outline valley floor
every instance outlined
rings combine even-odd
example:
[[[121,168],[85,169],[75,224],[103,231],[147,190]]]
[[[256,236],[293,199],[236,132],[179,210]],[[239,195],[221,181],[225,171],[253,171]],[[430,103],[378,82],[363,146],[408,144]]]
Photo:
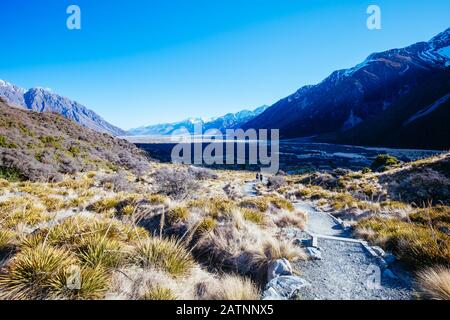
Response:
[[[355,171],[315,172],[298,175],[266,177],[262,183],[254,180],[255,172],[211,170],[187,166],[151,163],[147,173],[139,176],[127,171],[103,170],[67,176],[60,182],[0,181],[0,299],[139,299],[160,300],[183,299],[365,299],[382,300],[422,298],[449,298],[445,285],[450,282],[449,208],[447,203],[418,207],[394,198],[399,186],[404,193],[401,198],[423,196],[422,186],[427,191],[437,189],[432,197],[443,197],[449,185],[445,173],[448,154],[412,163],[394,165],[383,172]],[[80,287],[68,290],[67,281],[73,275],[68,271],[74,265],[79,267]],[[409,190],[402,187],[403,179],[407,179]]]

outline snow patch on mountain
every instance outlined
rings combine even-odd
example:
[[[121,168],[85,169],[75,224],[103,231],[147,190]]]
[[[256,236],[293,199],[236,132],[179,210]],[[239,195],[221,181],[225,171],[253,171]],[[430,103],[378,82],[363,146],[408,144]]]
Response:
[[[448,94],[441,98],[431,105],[422,109],[407,120],[404,124],[404,126],[406,126],[411,123],[422,117],[426,116],[434,111],[449,99],[450,99],[450,93],[448,93]]]

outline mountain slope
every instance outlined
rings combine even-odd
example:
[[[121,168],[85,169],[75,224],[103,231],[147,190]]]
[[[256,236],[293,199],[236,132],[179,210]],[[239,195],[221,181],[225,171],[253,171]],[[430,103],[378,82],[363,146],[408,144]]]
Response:
[[[60,180],[62,174],[82,172],[102,168],[123,168],[138,172],[145,170],[148,163],[144,152],[125,140],[120,139],[88,129],[60,115],[53,113],[40,113],[13,107],[0,98],[0,176],[11,175],[21,178],[36,181]]]
[[[130,135],[138,136],[165,135],[169,135],[185,128],[189,133],[193,133],[195,125],[201,125],[203,130],[217,129],[223,132],[227,129],[237,128],[249,121],[263,112],[269,107],[267,106],[262,106],[252,111],[250,110],[245,110],[235,113],[229,113],[221,117],[214,118],[210,120],[204,120],[200,118],[191,118],[178,122],[153,125],[132,129],[127,132]]]
[[[73,120],[86,127],[102,133],[108,133],[114,135],[123,135],[125,131],[112,125],[107,122],[94,112],[88,109],[84,106],[74,101],[56,94],[48,90],[40,88],[33,88],[27,91],[0,79],[0,97],[5,98],[8,103],[31,110],[39,112],[54,112],[60,114],[69,119]]]
[[[335,71],[327,78],[317,85],[303,87],[292,95],[279,101],[264,112],[244,125],[244,129],[251,128],[278,128],[282,138],[314,136],[322,134],[342,132],[351,129],[365,120],[377,116],[390,108],[401,97],[424,84],[438,72],[444,70],[450,66],[450,28],[428,41],[417,43],[406,48],[389,50],[385,52],[372,54],[362,63],[350,69]]]
[[[339,143],[408,148],[423,148],[444,150],[449,148],[450,126],[450,67],[444,71],[436,73],[436,75],[428,80],[426,84],[421,85],[402,97],[387,110],[378,115],[368,119],[348,131],[338,133],[335,138],[329,137],[318,137],[324,141],[331,141]]]

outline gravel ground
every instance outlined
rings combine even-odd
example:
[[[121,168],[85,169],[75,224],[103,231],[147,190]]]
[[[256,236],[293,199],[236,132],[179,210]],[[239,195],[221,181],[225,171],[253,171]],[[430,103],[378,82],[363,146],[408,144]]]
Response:
[[[317,234],[331,236],[346,237],[350,237],[350,234],[346,231],[328,214],[323,212],[317,211],[308,203],[301,202],[299,203],[295,203],[295,207],[298,209],[308,213],[308,222],[306,230],[312,233]]]
[[[301,294],[301,299],[310,300],[382,300],[396,300],[411,299],[412,292],[410,288],[404,286],[400,280],[393,280],[388,277],[381,275],[380,288],[370,288],[368,281],[371,277],[369,272],[374,266],[378,266],[375,258],[369,257],[361,245],[357,243],[319,239],[318,244],[322,251],[322,260],[310,261],[302,261],[295,264],[294,268],[299,270],[302,277],[311,283],[312,287]]]
[[[377,259],[368,254],[360,243],[341,240],[333,240],[320,238],[321,235],[345,238],[351,238],[351,234],[345,230],[329,214],[316,210],[311,204],[304,202],[295,203],[295,207],[308,213],[307,231],[318,236],[318,245],[321,250],[322,260],[316,260],[300,261],[293,264],[293,268],[301,274],[299,275],[310,283],[311,287],[301,293],[300,298],[304,300],[407,300],[412,298],[412,290],[408,281],[403,281],[399,279],[393,279],[384,274],[379,267]],[[308,233],[295,228],[285,228],[280,230],[279,235],[290,240],[297,239],[310,239]],[[248,182],[244,187],[245,193],[249,196],[254,196],[254,184]],[[378,279],[377,286],[371,286],[369,279]],[[374,269],[378,270],[373,274]]]

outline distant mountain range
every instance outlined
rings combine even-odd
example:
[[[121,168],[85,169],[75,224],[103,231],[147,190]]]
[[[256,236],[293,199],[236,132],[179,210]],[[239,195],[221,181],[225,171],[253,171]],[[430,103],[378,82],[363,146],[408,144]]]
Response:
[[[160,136],[169,135],[173,133],[178,133],[183,129],[187,131],[186,133],[193,133],[195,125],[201,125],[203,131],[214,129],[220,130],[222,132],[228,129],[238,128],[263,112],[269,107],[267,106],[263,106],[253,110],[245,110],[235,113],[229,113],[223,116],[206,120],[201,118],[189,118],[180,122],[168,123],[146,126],[129,130],[127,134],[135,136]]]
[[[193,118],[178,122],[153,125],[132,129],[127,132],[108,123],[97,114],[78,103],[42,88],[24,89],[0,80],[0,96],[6,99],[9,104],[40,112],[54,112],[94,130],[115,135],[153,136],[169,135],[183,128],[192,133],[196,124],[201,124],[203,130],[214,129],[222,130],[238,128],[247,129],[280,129],[280,138],[306,138],[313,141],[358,145],[437,149],[450,149],[450,52],[450,28],[426,42],[420,42],[407,47],[369,55],[365,61],[352,68],[336,71],[317,85],[304,86],[296,92],[271,106],[263,106],[254,110],[245,110],[209,120]]]
[[[56,94],[47,89],[41,88],[34,88],[26,90],[2,80],[0,80],[0,97],[5,98],[8,103],[20,108],[23,108],[39,112],[52,112],[57,113],[86,127],[102,133],[108,133],[112,135],[123,135],[125,131],[107,122],[93,111],[78,103],[69,99]]]
[[[279,101],[258,116],[243,125],[243,129],[275,128],[280,129],[281,138],[311,137],[315,140],[341,143],[403,147],[435,148],[446,149],[450,148],[450,110],[449,106],[450,28],[426,42],[422,42],[400,49],[394,49],[380,53],[371,54],[364,62],[350,69],[336,71],[320,83],[303,87],[293,94]]]

